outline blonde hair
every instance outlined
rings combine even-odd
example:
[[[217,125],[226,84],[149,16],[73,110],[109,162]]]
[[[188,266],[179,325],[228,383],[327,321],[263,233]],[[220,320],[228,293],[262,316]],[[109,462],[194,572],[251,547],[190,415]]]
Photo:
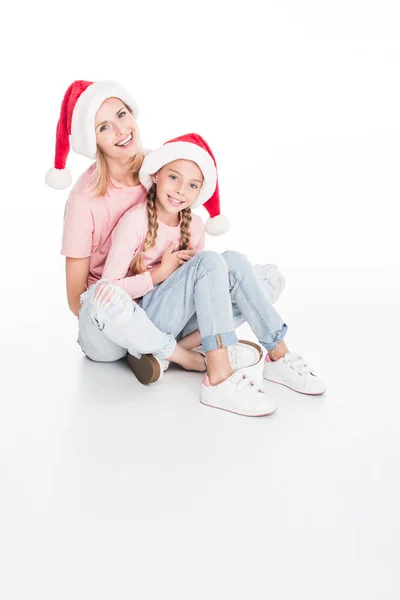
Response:
[[[148,226],[148,231],[141,250],[133,260],[130,266],[131,275],[136,275],[145,272],[146,268],[144,262],[144,254],[147,249],[155,246],[157,237],[158,226],[156,204],[156,186],[154,183],[146,197],[147,204]],[[179,250],[185,250],[188,248],[191,236],[190,231],[190,226],[192,219],[192,212],[189,206],[181,211],[180,212],[181,219],[180,226],[181,236],[179,246]]]
[[[93,173],[93,183],[92,192],[95,197],[100,197],[106,195],[110,187],[114,188],[116,187],[111,180],[108,169],[106,158],[103,152],[97,147],[95,169]],[[141,150],[133,157],[132,157],[128,166],[129,171],[132,175],[133,179],[138,177],[138,174],[145,157],[145,152]],[[131,108],[124,103],[128,111],[133,115]]]

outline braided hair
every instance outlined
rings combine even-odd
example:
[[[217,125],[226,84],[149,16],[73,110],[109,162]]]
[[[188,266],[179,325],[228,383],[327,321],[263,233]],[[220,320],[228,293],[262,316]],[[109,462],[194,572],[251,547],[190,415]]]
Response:
[[[148,248],[155,247],[158,228],[156,204],[156,184],[153,184],[148,193],[146,199],[147,203],[148,231],[141,250],[131,263],[130,269],[131,275],[141,274],[147,270],[144,263],[144,254]],[[189,206],[180,212],[181,219],[180,222],[180,226],[181,236],[179,246],[179,250],[187,250],[191,239],[190,227],[192,219],[192,212]]]

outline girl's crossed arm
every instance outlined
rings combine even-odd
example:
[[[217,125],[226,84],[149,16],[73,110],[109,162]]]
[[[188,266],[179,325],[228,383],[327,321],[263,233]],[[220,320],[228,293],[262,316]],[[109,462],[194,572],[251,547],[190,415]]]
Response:
[[[153,280],[149,271],[133,276],[127,276],[132,261],[139,253],[145,237],[146,233],[142,225],[142,220],[136,210],[129,210],[120,220],[112,232],[111,240],[111,247],[103,271],[103,278],[115,283],[124,288],[133,299],[141,297],[153,288]]]
[[[141,210],[130,210],[122,217],[113,231],[111,246],[103,272],[103,277],[125,289],[133,299],[142,297],[156,285],[164,280],[179,267],[178,251],[172,251],[175,244],[171,243],[163,255],[159,266],[150,271],[146,271],[137,275],[129,275],[130,267],[133,261],[141,250],[147,233],[147,222],[143,220]]]

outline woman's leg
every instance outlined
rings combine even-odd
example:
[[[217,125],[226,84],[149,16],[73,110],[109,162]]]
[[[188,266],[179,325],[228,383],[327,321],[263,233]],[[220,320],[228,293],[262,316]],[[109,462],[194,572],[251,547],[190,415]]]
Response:
[[[197,370],[205,370],[204,362],[201,356],[196,355],[178,347],[173,336],[159,330],[136,303],[134,303],[125,290],[103,280],[98,282],[80,297],[82,306],[79,315],[79,335],[78,340],[85,354],[93,360],[104,362],[117,361],[128,353],[140,360],[141,354],[154,354],[159,360],[166,359],[174,360],[186,368]]]
[[[81,306],[79,313],[78,328],[78,342],[82,350],[87,357],[97,362],[111,362],[116,361],[124,357],[127,353],[127,349],[107,338],[104,334],[102,328],[96,320],[91,303],[91,301],[95,288],[94,284],[84,293],[80,296]]]
[[[195,329],[190,333],[181,339],[177,342],[177,346],[188,350],[192,350],[197,347],[201,345],[201,335],[198,329],[197,316],[193,325],[189,325],[189,329],[194,326]]]

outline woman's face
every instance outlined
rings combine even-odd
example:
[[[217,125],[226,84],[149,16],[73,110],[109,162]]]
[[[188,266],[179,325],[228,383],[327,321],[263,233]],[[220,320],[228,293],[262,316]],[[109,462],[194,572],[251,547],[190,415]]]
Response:
[[[140,142],[136,124],[132,114],[121,100],[117,98],[108,98],[102,104],[98,110],[95,117],[95,129],[97,146],[107,157],[114,158],[130,158],[136,155],[140,147]]]
[[[201,171],[197,164],[189,160],[179,159],[165,165],[152,177],[153,181],[157,186],[157,200],[165,211],[169,213],[177,213],[185,208],[190,207],[196,200],[200,192],[203,181],[203,176]]]

